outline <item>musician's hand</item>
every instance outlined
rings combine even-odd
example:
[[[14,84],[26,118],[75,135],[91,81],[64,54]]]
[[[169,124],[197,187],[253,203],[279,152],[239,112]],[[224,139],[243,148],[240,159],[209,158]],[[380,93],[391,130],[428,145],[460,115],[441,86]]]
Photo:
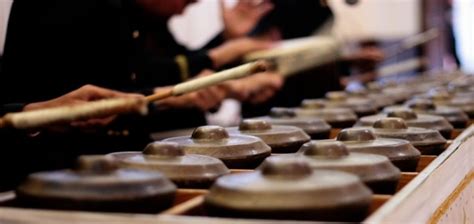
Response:
[[[255,88],[251,94],[248,100],[251,103],[256,104],[264,102],[271,98],[280,90],[284,83],[284,78],[280,74],[272,73],[267,73],[263,73],[255,77],[254,76],[254,80],[250,80],[250,82],[255,84]]]
[[[156,102],[156,104],[160,109],[177,108],[197,108],[203,111],[207,111],[211,109],[217,108],[220,104],[227,96],[227,90],[221,86],[214,86],[179,96],[167,98]],[[169,91],[172,87],[159,87],[154,89],[156,93],[163,91]],[[206,76],[213,73],[209,71],[205,71],[196,77],[201,77]]]
[[[273,47],[273,42],[265,40],[260,40],[252,38],[248,38],[246,37],[228,41],[220,46],[210,50],[209,55],[213,62],[215,68],[218,68],[229,63],[239,60],[245,55],[249,53],[254,51],[267,49]]]
[[[272,3],[268,0],[238,0],[235,6],[230,8],[225,6],[224,0],[220,0],[220,3],[224,25],[224,34],[227,39],[238,38],[246,36],[256,25],[260,20],[263,17],[271,11],[274,7]]]
[[[134,94],[129,94],[111,90],[98,87],[91,85],[85,85],[85,86],[59,97],[51,100],[29,104],[24,107],[24,111],[28,111],[47,108],[57,107],[62,106],[75,105],[98,100],[111,98],[126,97],[143,97],[142,95]],[[103,126],[107,125],[114,120],[115,116],[103,118],[92,119],[85,121],[75,121],[68,125],[75,127]]]
[[[272,72],[263,72],[242,79],[229,81],[225,83],[230,93],[229,97],[242,101],[247,101],[253,103],[259,103],[264,102],[273,97],[276,92],[281,88],[284,82],[283,77],[279,74]]]

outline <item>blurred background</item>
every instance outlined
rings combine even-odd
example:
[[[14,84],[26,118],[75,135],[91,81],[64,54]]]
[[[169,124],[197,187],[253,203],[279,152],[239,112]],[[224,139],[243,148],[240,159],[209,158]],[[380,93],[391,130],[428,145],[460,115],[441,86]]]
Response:
[[[442,31],[441,37],[436,41],[422,49],[423,53],[428,55],[430,59],[430,65],[434,68],[443,68],[455,66],[458,59],[462,69],[468,72],[474,72],[474,29],[472,25],[474,6],[474,1],[470,0],[362,0],[355,6],[348,5],[342,0],[331,1],[330,5],[335,15],[336,24],[335,30],[343,38],[354,40],[374,39],[383,43],[389,43],[430,28],[436,27]],[[175,16],[170,21],[169,26],[178,41],[192,49],[197,49],[201,47],[223,29],[222,19],[218,0],[201,0],[187,8],[183,15]],[[8,17],[13,0],[0,0],[0,56],[3,52]],[[235,5],[236,0],[225,0],[229,8]]]
[[[474,29],[472,25],[474,5],[474,1],[469,0],[359,0],[358,5],[348,5],[342,0],[330,1],[330,6],[333,11],[335,19],[335,32],[343,39],[354,41],[360,41],[370,39],[374,40],[383,45],[388,45],[401,39],[431,28],[438,28],[441,32],[441,36],[420,50],[419,54],[427,55],[430,60],[429,67],[434,68],[451,68],[459,63],[461,68],[468,72],[474,72]],[[224,28],[220,14],[219,2],[215,0],[201,0],[187,8],[183,15],[176,16],[170,21],[169,25],[175,36],[181,43],[191,48],[197,49],[201,47]],[[236,0],[226,0],[228,7],[232,7]]]

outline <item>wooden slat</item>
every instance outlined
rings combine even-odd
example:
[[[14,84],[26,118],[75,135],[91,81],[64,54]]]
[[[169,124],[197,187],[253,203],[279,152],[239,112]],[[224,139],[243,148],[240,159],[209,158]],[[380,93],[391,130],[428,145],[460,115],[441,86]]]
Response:
[[[201,211],[203,202],[204,202],[204,196],[200,196],[186,202],[165,211],[160,214],[167,215],[188,215],[197,214],[195,213]],[[369,214],[375,211],[392,197],[392,195],[381,195],[375,194],[377,195],[373,195],[372,202],[372,203],[369,209]]]
[[[403,188],[405,186],[419,174],[416,172],[402,172],[400,180],[397,187],[397,192]]]
[[[194,189],[178,189],[174,203],[174,205],[177,205],[196,197],[204,195],[208,193],[208,190]]]
[[[253,171],[255,170],[247,169],[232,169],[230,170],[231,174],[242,173],[254,172]]]
[[[371,205],[369,209],[369,214],[372,214],[374,212],[385,203],[393,196],[391,195],[381,195],[377,194],[372,196],[372,201]]]
[[[330,132],[330,138],[332,139],[336,138],[339,133],[342,129],[334,128],[332,128]]]
[[[420,172],[424,170],[427,166],[437,158],[437,156],[427,155],[422,155],[418,164],[418,166],[416,170],[416,172]]]
[[[177,205],[196,197],[207,194],[209,190],[193,189],[178,189],[176,195],[175,202],[174,200],[174,205]],[[4,192],[0,193],[0,206],[3,202],[4,203],[15,199],[15,193],[12,191],[7,191],[9,192]]]
[[[62,224],[66,223],[71,224],[100,224],[104,223],[123,224],[186,224],[190,223],[195,224],[277,224],[294,224],[294,221],[268,220],[237,219],[221,218],[196,217],[167,215],[153,215],[106,213],[97,213],[70,211],[61,211],[39,210],[28,209],[6,208],[0,208],[0,223],[31,224],[43,223],[52,224]],[[297,222],[301,224],[316,224],[319,222]]]
[[[188,215],[193,212],[191,211],[199,210],[199,209],[202,205],[204,201],[204,195],[201,195],[178,205],[171,208],[162,212],[162,213],[159,214],[168,215]]]
[[[463,129],[454,129],[451,135],[451,139],[454,139],[458,137],[463,131]]]

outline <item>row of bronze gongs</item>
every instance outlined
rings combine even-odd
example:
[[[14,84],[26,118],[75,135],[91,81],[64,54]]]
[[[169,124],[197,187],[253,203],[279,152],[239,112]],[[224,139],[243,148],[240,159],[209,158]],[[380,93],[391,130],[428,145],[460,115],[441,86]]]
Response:
[[[371,195],[363,183],[376,193],[394,193],[400,176],[400,170],[411,171],[415,169],[421,153],[406,140],[376,138],[376,131],[365,128],[352,128],[341,131],[336,140],[308,141],[311,139],[301,129],[289,126],[274,126],[262,120],[246,120],[237,128],[224,128],[213,126],[205,126],[196,129],[192,136],[177,137],[150,144],[143,152],[123,152],[110,154],[114,162],[104,160],[88,161],[86,157],[78,170],[33,174],[17,191],[19,201],[34,207],[46,207],[66,209],[105,210],[135,212],[143,211],[147,212],[158,211],[171,205],[174,185],[166,179],[171,179],[178,187],[203,188],[209,187],[218,177],[230,173],[226,166],[230,168],[254,168],[270,155],[272,148],[286,152],[299,149],[299,153],[274,156],[262,165],[254,183],[250,182],[244,185],[228,186],[228,181],[238,183],[238,178],[245,182],[250,174],[235,174],[230,177],[222,177],[220,182],[214,184],[207,199],[210,214],[232,216],[240,214],[224,209],[231,205],[223,204],[219,207],[219,198],[227,198],[225,202],[236,203],[229,198],[239,198],[235,194],[257,194],[255,196],[272,193],[273,197],[266,195],[263,199],[279,200],[296,200],[307,209],[313,211],[304,216],[288,213],[288,218],[303,217],[320,220],[338,220],[339,207],[347,211],[347,206],[359,205],[354,213],[342,220],[359,220],[366,214]],[[299,190],[294,183],[298,181],[311,183],[317,180],[313,189],[307,193],[306,198],[321,197],[319,193],[329,197],[333,191],[329,205],[332,213],[322,205],[304,204],[299,196],[292,199],[281,192],[295,191]],[[386,119],[377,123],[378,125],[401,126],[404,130],[425,131],[425,129],[406,127],[401,119]],[[263,217],[276,217],[261,211],[251,210],[259,208],[247,208],[251,215],[243,217],[255,217],[259,214]],[[358,181],[347,181],[350,175],[335,171],[345,171],[359,177]],[[349,202],[341,197],[352,197],[361,193],[359,200]],[[328,174],[331,178],[324,177],[325,171],[311,171],[313,170],[328,169],[333,171]],[[281,208],[274,207],[276,214],[285,214]],[[276,183],[287,187],[271,190]],[[436,144],[445,144],[444,138],[438,133],[437,139],[444,141]],[[338,200],[350,204],[333,205]],[[244,189],[255,185],[258,189]],[[127,198],[113,197],[126,194]],[[139,206],[133,203],[143,203],[147,206]],[[261,140],[268,142],[274,147],[270,147]],[[144,191],[154,186],[154,191]],[[340,194],[342,190],[350,195]],[[129,204],[122,207],[115,207],[122,204]],[[131,204],[136,210],[129,210]],[[342,183],[337,181],[337,177],[341,178]],[[268,201],[267,205],[275,204]],[[370,152],[369,154],[355,152]],[[259,186],[266,183],[266,187]],[[316,188],[322,184],[323,188]],[[246,211],[243,204],[242,211]],[[285,138],[287,143],[282,142]]]
[[[72,170],[32,174],[17,190],[19,201],[30,206],[69,209],[134,212],[155,212],[171,206],[176,187],[206,188],[212,185],[210,194],[206,196],[205,204],[210,215],[240,217],[305,219],[318,220],[361,220],[365,215],[370,204],[371,192],[380,193],[394,193],[400,176],[400,171],[414,171],[421,154],[437,154],[443,150],[446,142],[441,133],[450,134],[453,128],[443,117],[415,113],[406,109],[390,111],[384,115],[375,115],[361,118],[356,126],[373,126],[369,128],[351,128],[342,130],[335,140],[310,141],[311,138],[329,138],[330,125],[318,118],[333,118],[325,121],[338,127],[355,123],[343,116],[352,112],[349,106],[335,107],[320,102],[314,103],[306,101],[304,108],[274,109],[270,117],[243,121],[239,127],[226,129],[214,126],[205,126],[196,129],[192,135],[172,138],[150,144],[143,152],[122,152],[110,154],[106,157],[82,157],[78,169]],[[227,175],[230,168],[254,168],[260,165],[256,172]],[[333,101],[348,101],[347,97],[333,97]],[[289,153],[270,156],[272,152]],[[301,128],[280,124],[292,124]]]

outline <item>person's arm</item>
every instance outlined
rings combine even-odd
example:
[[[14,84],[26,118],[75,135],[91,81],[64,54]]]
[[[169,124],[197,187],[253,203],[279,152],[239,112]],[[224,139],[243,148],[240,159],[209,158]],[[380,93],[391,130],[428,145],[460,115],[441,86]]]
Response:
[[[253,103],[253,104],[262,103],[266,101],[275,95],[280,89],[283,85],[285,80],[280,74],[273,72],[264,72],[256,74],[241,79],[228,81],[224,84],[226,85],[229,92],[229,98],[233,98],[242,101]]]
[[[228,41],[218,47],[209,50],[208,54],[211,59],[213,63],[214,68],[220,68],[225,65],[239,60],[247,54],[256,51],[268,49],[272,47],[273,43],[272,41],[263,40],[247,37],[243,37],[245,38],[240,38]]]
[[[4,113],[39,110],[41,109],[52,108],[78,105],[93,101],[96,101],[104,99],[117,98],[143,98],[143,96],[138,94],[130,94],[102,88],[91,85],[85,85],[85,86],[61,96],[50,100],[25,104],[12,104],[2,105],[0,108],[2,108]],[[54,128],[64,128],[73,127],[104,126],[112,122],[116,116],[102,117],[95,116],[90,119],[84,120],[75,120],[69,123],[54,125]],[[140,109],[139,106],[143,106],[143,104],[139,105],[132,105],[137,108],[137,112]],[[117,109],[116,113],[120,113],[123,109]],[[50,128],[48,127],[40,127],[43,128]]]
[[[193,92],[178,96],[171,97],[155,102],[155,105],[157,105],[159,110],[167,110],[175,108],[196,108],[202,111],[207,111],[211,109],[216,108],[228,95],[228,90],[222,85],[218,85],[209,87]],[[154,92],[157,93],[169,91],[172,86],[168,86],[166,87],[159,87],[154,89]],[[207,76],[213,74],[211,70],[205,70],[196,77],[202,77]]]

